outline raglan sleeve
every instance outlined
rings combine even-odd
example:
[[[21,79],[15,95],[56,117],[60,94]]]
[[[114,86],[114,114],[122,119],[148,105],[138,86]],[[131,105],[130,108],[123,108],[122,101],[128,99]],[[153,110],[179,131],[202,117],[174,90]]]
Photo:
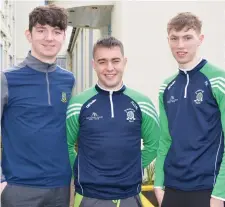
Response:
[[[156,163],[155,168],[155,177],[154,188],[164,188],[164,164],[165,158],[167,154],[171,144],[171,138],[169,133],[168,122],[163,100],[163,92],[160,92],[159,95],[159,119],[161,131],[161,134],[159,142],[159,147],[157,153]]]
[[[74,98],[72,98],[69,103],[68,105],[66,119],[66,123],[67,141],[69,155],[70,163],[72,170],[73,170],[74,163],[76,158],[77,154],[75,150],[75,145],[77,141],[78,137],[80,123],[79,125],[79,117],[82,104],[78,103],[76,103],[76,99]]]
[[[140,108],[142,112],[142,124],[141,129],[143,142],[142,157],[142,164],[143,168],[146,168],[156,157],[158,146],[159,139],[160,135],[160,131],[158,115],[153,104],[149,98],[148,100],[139,104]]]
[[[221,78],[220,76],[220,80],[216,81],[219,83],[214,82],[212,85],[212,88],[214,96],[215,97],[218,104],[221,116],[221,119],[223,131],[223,138],[225,139],[225,74],[224,72]],[[222,162],[221,163],[218,176],[217,177],[216,182],[213,189],[212,196],[212,197],[225,201],[225,144],[221,145],[224,147],[223,152]],[[225,143],[225,140],[224,141],[223,143]]]

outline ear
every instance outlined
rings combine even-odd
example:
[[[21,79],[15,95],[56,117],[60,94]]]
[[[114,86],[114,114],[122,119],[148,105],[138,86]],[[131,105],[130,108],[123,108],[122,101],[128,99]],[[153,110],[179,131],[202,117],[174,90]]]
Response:
[[[202,33],[199,38],[201,42],[202,43],[204,39],[204,35]]]
[[[25,31],[25,35],[27,39],[31,44],[32,40],[32,35],[29,29]]]
[[[124,60],[124,67],[126,67],[127,61],[127,57],[125,57]]]
[[[95,65],[96,67],[94,59],[92,59],[92,66],[95,71],[95,67],[96,69]]]
[[[204,39],[204,35],[202,34],[200,34],[199,37],[199,42],[198,46],[200,46],[202,43]]]

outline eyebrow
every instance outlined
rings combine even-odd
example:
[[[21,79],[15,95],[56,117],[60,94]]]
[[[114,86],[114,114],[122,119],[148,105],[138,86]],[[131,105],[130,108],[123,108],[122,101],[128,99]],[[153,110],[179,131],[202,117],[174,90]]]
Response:
[[[37,26],[34,27],[37,29],[46,29],[46,27],[41,25]],[[54,27],[54,30],[62,30],[58,27]]]
[[[103,61],[108,61],[108,59],[104,58],[99,59],[97,60],[98,62]],[[122,58],[113,58],[110,60],[120,60]]]

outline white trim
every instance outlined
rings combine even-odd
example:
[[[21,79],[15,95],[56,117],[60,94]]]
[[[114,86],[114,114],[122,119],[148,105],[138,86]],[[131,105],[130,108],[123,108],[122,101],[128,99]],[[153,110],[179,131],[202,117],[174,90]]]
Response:
[[[142,110],[146,109],[147,110],[154,115],[157,120],[158,120],[158,116],[155,111],[155,110],[149,108],[145,106],[142,105],[140,106],[141,110],[144,109]]]
[[[70,112],[75,111],[80,111],[81,109],[81,107],[76,107],[72,108],[66,111],[68,112],[65,114],[69,115]]]
[[[81,113],[79,112],[76,112],[72,113],[65,118],[68,119],[73,116]]]
[[[69,109],[75,106],[82,106],[82,104],[76,103],[69,105],[68,108]]]
[[[210,87],[214,88],[218,88],[221,92],[225,94],[225,90],[218,85],[213,85]]]
[[[153,110],[157,118],[158,117],[158,114],[156,112],[154,105],[147,102],[138,102],[138,104],[140,106],[140,109],[142,106],[143,108],[148,108],[148,107],[146,107],[146,106],[149,106],[151,109],[149,109],[151,111],[151,109]],[[145,105],[147,105],[145,106]]]
[[[225,82],[223,82],[219,80],[216,80],[211,82],[210,80],[211,85],[214,85],[219,84],[223,87],[225,88]]]
[[[187,90],[189,83],[189,74],[185,72],[185,73],[187,77],[187,82],[185,88],[184,98],[187,98]]]
[[[220,141],[217,152],[216,157],[215,163],[214,176],[214,184],[212,185],[215,185],[216,181],[216,169],[217,165],[216,167],[217,163],[218,155],[220,149],[221,143],[223,133],[221,130]]]
[[[114,109],[112,97],[113,93],[113,91],[110,91],[109,94],[110,103],[111,109],[111,118],[114,118]]]
[[[143,108],[143,112],[154,119],[158,126],[159,126],[159,121],[151,114],[147,111],[146,112]]]
[[[213,198],[215,198],[219,200],[225,201],[225,199],[223,198],[212,195],[210,196]]]
[[[225,82],[225,78],[221,77],[217,77],[209,79],[210,83],[212,81],[220,80]]]
[[[153,186],[153,188],[158,189],[164,189],[164,187],[160,186]]]

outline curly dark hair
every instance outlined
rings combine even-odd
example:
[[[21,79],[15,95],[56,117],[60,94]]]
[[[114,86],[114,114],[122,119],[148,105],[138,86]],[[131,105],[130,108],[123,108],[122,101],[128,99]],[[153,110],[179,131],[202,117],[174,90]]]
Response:
[[[68,21],[68,14],[66,9],[59,7],[56,6],[52,4],[48,5],[35,7],[33,10],[29,15],[29,29],[31,33],[32,29],[32,28],[36,26],[36,24],[47,25],[54,27],[59,27],[60,29],[65,31],[67,27]]]

